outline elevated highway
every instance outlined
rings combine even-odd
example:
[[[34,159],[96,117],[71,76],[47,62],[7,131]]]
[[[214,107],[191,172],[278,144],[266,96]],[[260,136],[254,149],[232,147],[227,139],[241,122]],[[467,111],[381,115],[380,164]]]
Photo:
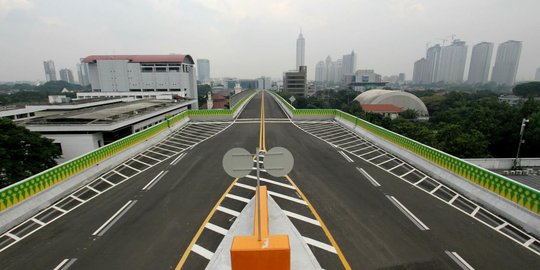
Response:
[[[190,122],[163,140],[132,157],[87,185],[1,236],[0,241],[0,260],[4,269],[204,269],[227,231],[248,201],[254,194],[254,174],[240,179],[232,179],[223,172],[221,161],[225,152],[234,146],[253,150],[261,144],[268,148],[279,146],[289,149],[295,158],[294,170],[286,177],[275,178],[263,172],[261,176],[272,197],[285,212],[302,236],[323,269],[540,269],[540,247],[538,241],[504,219],[492,213],[418,169],[332,120],[291,120],[272,96],[263,92],[254,96],[235,121],[202,121]],[[266,125],[261,129],[261,115]]]

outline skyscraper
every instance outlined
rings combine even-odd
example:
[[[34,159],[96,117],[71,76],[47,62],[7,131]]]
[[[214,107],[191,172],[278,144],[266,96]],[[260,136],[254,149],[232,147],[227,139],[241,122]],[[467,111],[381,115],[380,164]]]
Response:
[[[426,79],[424,83],[428,83],[427,84],[435,82],[437,78],[440,59],[441,47],[438,43],[437,45],[431,47],[427,50],[426,57]]]
[[[82,62],[82,63],[77,64],[77,71],[79,83],[80,85],[85,86],[90,85],[90,83],[88,77],[88,67],[87,63]]]
[[[296,44],[296,69],[299,70],[299,67],[305,65],[305,40],[301,32],[300,31]]]
[[[357,58],[355,53],[354,50],[349,54],[343,55],[343,75],[351,75],[355,73],[356,69],[357,62]]]
[[[197,68],[198,80],[201,82],[208,82],[210,79],[210,69],[209,60],[207,59],[197,59]]]
[[[45,73],[46,79],[47,82],[51,81],[55,81],[57,80],[54,62],[55,61],[49,60],[43,62],[44,66]]]
[[[510,40],[499,45],[497,50],[497,54],[495,62],[493,69],[491,80],[498,84],[510,85],[514,85],[520,58],[522,46],[522,42],[518,41]]]
[[[325,62],[326,72],[326,76],[325,81],[328,82],[334,82],[335,80],[334,63],[329,55],[326,59]]]
[[[427,61],[425,58],[421,58],[421,59],[415,62],[414,65],[413,78],[413,82],[417,84],[423,84],[428,83],[427,65]]]
[[[536,81],[540,81],[540,66],[538,69],[537,67],[535,78]]]
[[[486,83],[488,80],[489,71],[491,63],[493,47],[493,43],[487,42],[482,42],[475,45],[472,50],[471,61],[468,76],[468,83]]]
[[[74,79],[72,71],[68,69],[61,69],[59,72],[60,76],[60,80],[65,81],[71,84],[75,83],[74,82]]]
[[[316,66],[315,71],[315,81],[318,82],[323,82],[325,77],[325,64],[323,61],[319,61]]]
[[[338,83],[342,81],[343,73],[343,64],[342,59],[337,59],[334,63],[334,82]]]
[[[450,45],[442,47],[440,57],[439,67],[436,78],[436,82],[443,81],[447,83],[458,83],[463,82],[464,73],[467,55],[467,47],[464,42],[456,38]]]

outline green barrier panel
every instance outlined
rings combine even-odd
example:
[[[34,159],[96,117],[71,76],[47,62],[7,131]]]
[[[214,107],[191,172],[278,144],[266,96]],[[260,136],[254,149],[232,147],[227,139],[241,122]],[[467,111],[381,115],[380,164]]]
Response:
[[[510,179],[465,161],[446,153],[403,136],[378,126],[339,110],[327,109],[318,109],[314,110],[304,109],[296,109],[277,94],[274,94],[282,103],[293,111],[293,115],[335,115],[380,137],[413,153],[429,161],[495,193],[537,214],[540,214],[540,192],[527,186],[521,184]]]
[[[233,109],[221,110],[193,110],[185,111],[169,118],[165,121],[142,131],[112,143],[69,161],[32,176],[15,184],[0,190],[0,212],[56,184],[65,180],[74,175],[99,163],[104,160],[121,152],[160,133],[189,116],[213,116],[220,115],[231,116],[237,110],[256,93],[245,97],[235,105]]]

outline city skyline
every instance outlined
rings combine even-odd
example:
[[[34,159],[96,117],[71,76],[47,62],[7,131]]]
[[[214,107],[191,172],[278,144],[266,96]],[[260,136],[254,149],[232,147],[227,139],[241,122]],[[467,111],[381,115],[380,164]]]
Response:
[[[524,42],[516,80],[529,80],[534,78],[536,69],[540,64],[540,38],[535,31],[540,22],[533,12],[540,7],[538,1],[524,0],[518,5],[493,0],[479,1],[424,1],[418,0],[360,1],[353,3],[338,0],[329,5],[315,1],[279,1],[275,3],[262,3],[255,1],[219,1],[193,0],[187,1],[155,0],[81,3],[63,0],[48,3],[30,0],[6,0],[0,8],[0,33],[8,42],[0,43],[0,50],[6,55],[0,66],[0,81],[33,80],[45,80],[42,63],[44,59],[54,59],[56,66],[75,70],[80,57],[95,54],[187,54],[212,61],[212,77],[258,78],[263,74],[276,78],[295,65],[295,41],[300,26],[304,37],[310,41],[305,44],[305,65],[312,68],[328,55],[339,56],[354,49],[357,56],[357,69],[374,69],[383,75],[406,73],[408,78],[412,78],[413,63],[425,55],[426,43],[436,44],[454,34],[471,45],[485,41],[498,44],[511,39]],[[378,27],[364,28],[359,33],[355,25],[367,21]],[[308,72],[308,78],[313,81],[315,72]],[[231,56],[237,60],[231,67]],[[464,73],[468,75],[469,59]],[[94,14],[100,14],[99,21],[94,18]],[[145,17],[144,23],[136,18]],[[170,35],[172,30],[180,35]],[[131,12],[123,12],[127,6]],[[459,13],[459,21],[454,17]]]

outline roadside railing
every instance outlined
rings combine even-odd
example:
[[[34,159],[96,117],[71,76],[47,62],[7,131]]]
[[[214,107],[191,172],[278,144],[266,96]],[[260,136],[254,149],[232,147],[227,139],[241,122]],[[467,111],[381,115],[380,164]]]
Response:
[[[540,193],[539,191],[508,178],[468,162],[444,152],[411,139],[371,123],[362,119],[336,109],[296,109],[277,94],[272,94],[285,106],[291,110],[294,118],[300,118],[304,116],[324,116],[333,115],[349,122],[354,125],[364,129],[381,138],[413,153],[459,176],[517,204],[537,214],[540,214],[539,203],[540,205]]]

